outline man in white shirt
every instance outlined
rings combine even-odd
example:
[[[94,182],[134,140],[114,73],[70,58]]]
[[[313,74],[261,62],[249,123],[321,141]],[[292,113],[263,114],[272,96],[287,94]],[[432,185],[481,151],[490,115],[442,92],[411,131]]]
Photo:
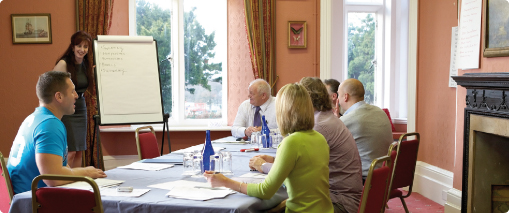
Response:
[[[256,79],[250,83],[248,90],[249,90],[249,99],[245,101],[239,106],[237,114],[231,130],[233,136],[237,138],[250,137],[253,132],[260,131],[262,122],[261,119],[264,114],[269,129],[276,129],[277,127],[275,112],[275,99],[271,95],[271,89],[269,84],[264,79]]]

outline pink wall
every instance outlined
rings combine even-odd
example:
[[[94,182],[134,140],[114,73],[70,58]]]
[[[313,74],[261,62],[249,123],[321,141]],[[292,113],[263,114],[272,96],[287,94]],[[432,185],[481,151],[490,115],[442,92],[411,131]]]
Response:
[[[454,165],[454,150],[455,107],[456,103],[455,98],[456,89],[448,87],[449,61],[451,37],[451,28],[457,25],[456,6],[451,3],[457,0],[427,0],[425,1],[419,1],[418,34],[417,101],[416,129],[421,135],[418,160],[419,160],[452,172]]]
[[[278,89],[287,84],[297,82],[303,77],[309,76],[314,77],[319,77],[319,48],[320,0],[310,0],[288,1],[280,0],[276,2],[276,41],[278,41],[276,44],[276,74],[280,76],[276,86]],[[287,47],[288,33],[288,21],[307,21],[307,48],[303,49],[290,49]]]
[[[38,76],[47,71],[52,70],[58,57],[65,51],[70,41],[70,37],[75,31],[75,1],[47,0],[43,1],[23,0],[3,0],[0,4],[0,34],[0,72],[3,76],[0,79],[0,96],[4,99],[0,103],[0,113],[2,134],[0,134],[0,150],[6,157],[9,154],[12,143],[20,125],[24,118],[34,111],[38,105],[38,100],[35,94],[35,86]],[[12,44],[11,14],[25,14],[28,13],[51,13],[52,37],[52,44]]]

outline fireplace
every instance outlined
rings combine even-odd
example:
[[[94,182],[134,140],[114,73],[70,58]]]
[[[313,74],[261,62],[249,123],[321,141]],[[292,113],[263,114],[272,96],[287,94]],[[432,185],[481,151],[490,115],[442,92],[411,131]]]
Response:
[[[506,102],[507,94],[509,94],[509,73],[468,73],[462,76],[458,76],[452,77],[456,82],[467,89],[466,104],[464,111],[465,116],[464,125],[464,140],[462,186],[462,204],[461,209],[462,213],[508,212],[504,208],[509,205],[509,109]]]

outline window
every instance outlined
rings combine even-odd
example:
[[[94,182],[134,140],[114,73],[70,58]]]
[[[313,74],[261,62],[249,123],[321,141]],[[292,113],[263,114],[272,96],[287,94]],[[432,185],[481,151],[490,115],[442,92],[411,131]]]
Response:
[[[377,33],[376,24],[376,13],[362,12],[347,12],[347,28],[348,26],[347,35],[347,77],[357,79],[362,82],[365,88],[365,101],[370,104],[374,104],[375,100],[375,91],[374,93],[376,63],[376,31]]]
[[[350,78],[355,78],[361,81],[365,87],[365,102],[390,110],[393,120],[398,123],[405,123],[407,116],[407,94],[408,42],[409,0],[344,0],[340,1],[330,0],[321,0],[321,51],[320,55],[321,59],[320,71],[323,78],[334,78],[340,81]]]
[[[130,0],[130,36],[153,36],[157,41],[164,112],[170,114],[170,125],[188,126],[213,122],[222,124],[226,123],[227,91],[227,64],[226,60],[227,56],[227,9],[226,0]]]

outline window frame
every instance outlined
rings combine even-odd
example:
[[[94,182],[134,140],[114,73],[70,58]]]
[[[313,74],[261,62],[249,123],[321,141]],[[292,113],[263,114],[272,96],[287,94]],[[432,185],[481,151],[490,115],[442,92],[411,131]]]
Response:
[[[172,27],[172,30],[171,41],[172,39],[170,60],[172,68],[172,115],[168,121],[169,126],[204,126],[213,127],[226,126],[227,122],[227,111],[228,87],[227,76],[228,69],[227,57],[224,57],[222,71],[222,104],[221,109],[222,117],[217,119],[186,119],[185,117],[185,57],[181,57],[184,53],[184,17],[184,0],[166,0],[168,1],[172,1],[172,21],[171,26],[179,26],[177,27]],[[129,0],[129,36],[137,36],[136,27],[136,0]],[[226,9],[227,7],[227,0],[221,0],[215,5],[223,4]],[[223,43],[227,45],[227,37],[225,37]],[[225,20],[226,31],[227,29],[227,17]],[[226,52],[225,56],[227,56],[228,49],[226,46]]]
[[[407,103],[413,99],[407,95],[412,88],[409,84],[414,71],[412,67],[413,62],[410,59],[408,54],[413,53],[410,47],[411,38],[410,37],[411,29],[409,25],[410,17],[409,11],[411,4],[414,4],[414,0],[381,0],[382,4],[374,2],[358,3],[346,2],[346,0],[337,1],[335,0],[321,0],[320,17],[321,22],[320,27],[320,75],[322,79],[333,78],[341,82],[347,79],[348,72],[347,65],[347,20],[348,12],[374,12],[381,6],[382,11],[378,11],[382,18],[377,18],[379,31],[378,35],[382,41],[378,46],[375,54],[377,58],[377,64],[375,78],[380,82],[375,82],[375,103],[373,104],[383,108],[388,108],[395,123],[407,124],[407,117],[413,118],[413,115],[407,114],[413,112],[409,107],[413,107]]]

